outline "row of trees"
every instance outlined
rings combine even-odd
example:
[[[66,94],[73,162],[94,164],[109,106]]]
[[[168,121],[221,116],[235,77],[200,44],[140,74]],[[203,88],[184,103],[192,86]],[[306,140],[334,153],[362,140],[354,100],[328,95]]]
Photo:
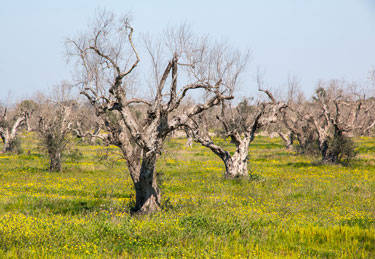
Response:
[[[280,119],[283,127],[278,129],[279,134],[285,142],[287,148],[291,147],[294,139],[298,140],[297,152],[320,154],[322,163],[337,163],[344,160],[348,161],[355,156],[353,143],[350,137],[357,136],[369,135],[375,124],[375,115],[373,110],[375,103],[375,98],[366,98],[366,92],[359,90],[357,84],[348,84],[342,81],[333,80],[328,82],[319,82],[318,86],[310,101],[306,101],[303,99],[290,98],[287,102],[288,107],[281,112]],[[295,92],[295,81],[288,89]]]
[[[323,163],[336,163],[345,158],[352,157],[349,136],[368,134],[375,124],[372,108],[374,101],[354,89],[335,81],[320,84],[313,98],[308,101],[303,97],[296,81],[289,82],[289,91],[286,98],[275,98],[270,91],[265,89],[262,76],[258,75],[258,88],[265,97],[255,101],[245,99],[236,105],[232,101],[236,87],[239,83],[249,58],[249,53],[242,53],[222,43],[211,42],[208,37],[196,37],[184,26],[176,30],[169,30],[157,39],[146,35],[136,44],[128,17],[119,17],[107,12],[101,12],[87,30],[76,37],[66,40],[67,56],[75,65],[74,84],[63,84],[54,92],[54,96],[44,97],[40,95],[32,101],[25,101],[13,109],[12,116],[5,108],[0,118],[0,135],[4,143],[3,153],[10,151],[16,141],[17,129],[23,126],[28,130],[36,131],[50,159],[50,170],[61,171],[61,156],[68,142],[68,134],[83,138],[100,138],[103,143],[118,146],[127,162],[128,171],[133,181],[136,195],[135,212],[148,213],[160,209],[161,197],[157,183],[156,162],[161,153],[167,136],[178,130],[184,131],[188,137],[213,151],[225,163],[225,177],[230,178],[248,175],[248,148],[258,130],[278,132],[289,149],[296,139],[299,152],[306,152],[317,143],[315,150],[320,151]],[[236,146],[233,154],[216,143],[211,130],[216,130],[221,137],[228,138]],[[73,85],[87,101],[72,97],[68,90]],[[148,86],[148,93],[143,93],[140,89],[142,85]]]

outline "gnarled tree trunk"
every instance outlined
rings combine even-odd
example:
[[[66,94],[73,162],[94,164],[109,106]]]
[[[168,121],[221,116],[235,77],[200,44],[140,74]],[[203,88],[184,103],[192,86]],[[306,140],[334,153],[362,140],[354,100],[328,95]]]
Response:
[[[246,138],[246,137],[239,141],[240,142],[235,142],[236,146],[236,150],[234,154],[229,158],[231,159],[223,160],[226,168],[225,177],[228,178],[232,178],[243,177],[248,175],[248,168],[247,170],[248,162],[248,152],[250,141],[250,139]]]
[[[59,152],[52,152],[54,153],[49,153],[50,161],[50,166],[49,171],[54,172],[60,172],[61,170],[61,153]]]
[[[188,131],[187,127],[185,127],[184,130],[186,134],[187,139],[186,143],[186,147],[190,147],[188,148],[192,147],[193,143],[193,137],[189,130]]]
[[[237,153],[237,152],[232,156],[229,158],[231,159],[223,160],[226,168],[225,175],[226,178],[232,178],[243,177],[248,175],[248,171],[247,167],[248,163],[248,152]]]
[[[291,150],[293,146],[294,138],[294,134],[291,130],[289,133],[284,133],[279,131],[278,134],[282,139],[284,143],[287,150]]]
[[[202,137],[198,135],[194,135],[195,139],[204,146],[210,148],[215,154],[221,158],[224,163],[225,167],[225,171],[224,176],[226,178],[234,178],[247,176],[248,174],[247,165],[248,167],[248,151],[249,145],[251,141],[249,138],[245,138],[240,141],[235,141],[236,149],[235,153],[231,156],[230,153],[219,146],[214,144],[210,139]]]
[[[136,194],[136,200],[135,211],[142,213],[149,213],[160,209],[161,196],[157,184],[157,178],[155,169],[156,161],[156,156],[157,155],[153,154],[148,157],[144,157],[142,161],[141,167],[139,172],[138,172],[134,182]]]
[[[150,213],[160,208],[160,193],[157,185],[155,167],[157,157],[162,151],[162,144],[170,133],[182,127],[193,117],[214,106],[218,105],[224,100],[233,99],[232,90],[228,92],[229,84],[235,84],[238,76],[243,69],[247,60],[247,56],[243,59],[241,54],[231,55],[222,55],[214,59],[209,59],[218,52],[217,48],[200,48],[207,44],[199,39],[190,40],[191,35],[185,33],[185,29],[168,34],[166,45],[166,54],[173,50],[173,55],[166,65],[164,70],[159,69],[164,60],[164,55],[156,54],[157,49],[150,42],[145,42],[147,51],[152,58],[154,81],[155,90],[153,98],[133,98],[128,95],[128,83],[134,80],[128,77],[133,73],[141,60],[132,39],[133,29],[128,22],[128,17],[118,19],[112,14],[103,12],[92,26],[94,33],[90,31],[79,36],[78,40],[68,40],[69,47],[68,52],[79,60],[81,76],[79,80],[82,87],[81,94],[86,96],[98,115],[104,123],[106,128],[111,135],[110,142],[120,147],[128,164],[129,171],[135,186],[136,198],[136,204],[134,210],[141,213]],[[207,95],[203,103],[192,105],[180,112],[178,108],[186,99],[187,94],[194,89],[204,90]],[[193,77],[193,82],[180,85],[177,79],[182,73],[183,82]],[[127,44],[132,49],[132,53],[121,49]],[[182,65],[186,68],[177,73],[178,67]],[[123,134],[128,136],[128,142],[124,141]],[[139,108],[139,115],[134,111]],[[171,87],[165,87],[169,82]],[[159,52],[164,53],[163,47]],[[172,38],[174,43],[170,44]],[[226,68],[223,72],[222,67]]]
[[[3,146],[2,153],[11,152],[13,151],[14,145],[12,145],[12,142],[16,141],[14,140],[16,139],[11,139],[11,138],[10,134],[6,134],[8,133],[4,134],[4,136],[2,136],[3,144]]]
[[[161,197],[159,189],[157,185],[157,177],[155,169],[156,165],[157,155],[154,151],[149,154],[138,146],[134,146],[130,149],[129,146],[120,146],[121,149],[127,161],[127,166],[135,188],[136,203],[132,211],[134,213],[139,213],[146,214],[151,213],[160,209]]]
[[[2,140],[4,145],[3,148],[2,153],[10,152],[14,151],[15,146],[17,139],[17,133],[19,129],[23,124],[25,119],[24,115],[20,115],[16,120],[14,123],[12,127],[1,127],[0,125],[0,136]],[[5,114],[4,117],[0,119],[6,119],[6,118]]]

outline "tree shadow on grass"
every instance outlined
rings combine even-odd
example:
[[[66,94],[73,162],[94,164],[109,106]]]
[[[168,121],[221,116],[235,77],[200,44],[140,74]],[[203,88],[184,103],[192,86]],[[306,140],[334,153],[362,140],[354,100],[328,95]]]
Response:
[[[107,210],[111,208],[111,205],[109,201],[104,200],[74,199],[67,199],[45,198],[29,197],[25,196],[17,197],[17,200],[13,200],[4,205],[4,209],[7,211],[16,211],[27,214],[32,214],[47,213],[67,215],[75,215],[89,213],[95,211],[103,210]]]
[[[315,163],[307,162],[290,162],[285,165],[287,166],[291,166],[297,168],[302,168],[314,166],[319,166]]]

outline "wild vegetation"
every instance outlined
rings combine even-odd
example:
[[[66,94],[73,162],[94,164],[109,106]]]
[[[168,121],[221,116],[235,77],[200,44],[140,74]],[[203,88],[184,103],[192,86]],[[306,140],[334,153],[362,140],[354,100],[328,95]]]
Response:
[[[162,195],[162,210],[149,215],[130,215],[130,209],[135,203],[135,193],[130,175],[124,172],[125,163],[117,147],[111,146],[89,145],[80,140],[69,150],[62,164],[62,172],[49,172],[49,156],[40,152],[34,132],[21,134],[23,154],[0,154],[0,257],[9,258],[200,258],[373,258],[375,254],[375,195],[375,139],[366,137],[356,138],[358,156],[349,166],[320,164],[303,155],[298,155],[286,150],[279,138],[256,137],[250,147],[249,179],[231,180],[223,178],[225,168],[221,160],[208,149],[196,144],[191,148],[185,147],[186,139],[169,139],[156,166]],[[214,140],[233,153],[235,147],[220,139]]]
[[[290,78],[287,90],[277,95],[265,87],[264,75],[258,71],[257,80],[258,90],[266,94],[264,98],[243,97],[242,101],[235,95],[250,58],[250,52],[242,52],[227,45],[192,33],[186,25],[169,29],[157,36],[144,35],[136,39],[129,15],[119,17],[110,12],[100,11],[85,30],[66,41],[67,55],[75,67],[72,82],[63,81],[48,94],[38,94],[15,105],[0,105],[0,136],[2,140],[0,158],[0,257],[9,258],[265,258],[375,258],[375,163],[374,136],[375,118],[374,77],[370,77],[367,87],[358,83],[333,80],[318,83],[315,93],[308,99],[304,95],[296,78]],[[272,133],[281,138],[271,138]]]

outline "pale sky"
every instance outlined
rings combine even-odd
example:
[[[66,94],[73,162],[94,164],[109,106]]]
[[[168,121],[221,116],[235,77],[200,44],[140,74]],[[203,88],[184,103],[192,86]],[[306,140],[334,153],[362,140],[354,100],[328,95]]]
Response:
[[[241,91],[242,95],[255,96],[256,88],[254,77],[258,66],[266,70],[266,81],[274,88],[285,84],[289,74],[298,75],[304,90],[308,94],[312,93],[318,80],[343,79],[350,81],[364,81],[370,68],[375,67],[375,0],[224,0],[191,0],[187,1],[169,0],[66,0],[62,1],[32,0],[0,0],[0,102],[4,102],[10,91],[12,100],[31,97],[36,90],[44,91],[63,80],[71,80],[71,67],[66,64],[64,41],[66,37],[72,37],[85,28],[97,9],[103,7],[118,14],[132,13],[135,33],[157,33],[163,31],[167,26],[180,25],[185,22],[191,25],[192,30],[200,34],[207,33],[215,39],[224,40],[235,46],[252,49],[253,57]]]

